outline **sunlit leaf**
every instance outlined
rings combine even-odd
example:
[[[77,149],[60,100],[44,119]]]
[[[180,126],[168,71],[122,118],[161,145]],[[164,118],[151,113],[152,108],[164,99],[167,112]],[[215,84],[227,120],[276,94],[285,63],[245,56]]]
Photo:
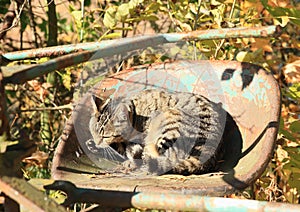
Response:
[[[106,27],[111,29],[115,27],[116,25],[116,21],[115,17],[117,10],[117,8],[115,7],[109,7],[106,12],[104,16],[103,22]]]
[[[239,52],[236,56],[236,60],[240,62],[251,61],[251,57],[250,55],[251,53],[244,51]]]
[[[285,150],[279,145],[276,150],[277,157],[279,161],[283,162],[284,160],[289,158],[289,155],[287,151]]]
[[[69,90],[71,90],[71,79],[72,81],[70,74],[70,73],[66,74],[63,74],[62,78],[63,82],[63,84],[65,87],[66,88]]]
[[[156,21],[160,19],[155,15],[154,14],[152,15],[143,15],[136,17],[132,18],[128,18],[125,22],[129,22],[127,23],[133,22],[137,22],[145,20],[150,21]]]
[[[288,64],[283,68],[285,76],[288,83],[299,83],[300,81],[300,60],[297,60],[293,62]],[[300,87],[300,84],[298,84],[299,85]]]
[[[49,197],[54,200],[59,204],[61,204],[66,200],[67,196],[64,192],[58,190],[56,191],[51,190],[49,193]]]
[[[102,26],[99,24],[95,24],[93,25],[94,29],[97,29],[102,30]]]
[[[272,52],[273,52],[273,50],[269,42],[269,39],[263,38],[256,38],[252,44],[251,42],[251,50],[253,51],[257,51],[258,49],[262,49],[263,51]]]
[[[128,4],[129,4],[129,8],[132,9],[136,8],[138,5],[143,3],[145,1],[143,0],[130,0]]]
[[[123,3],[125,4],[121,4],[118,8],[115,16],[117,20],[123,21],[129,14],[129,4],[127,3]]]
[[[287,16],[282,16],[279,18],[274,20],[274,24],[276,25],[280,25],[281,27],[285,27],[290,20],[291,19]]]
[[[162,4],[160,4],[157,2],[152,2],[152,3],[148,5],[145,9],[145,11],[148,15],[148,13],[153,13],[154,11],[158,11],[161,5]]]
[[[289,97],[296,100],[297,101],[299,101],[300,97],[300,83],[296,83],[291,86],[287,88],[289,89],[285,90],[285,94]]]
[[[102,39],[112,39],[121,38],[122,37],[122,33],[120,32],[114,32],[116,33],[111,33],[103,36]]]

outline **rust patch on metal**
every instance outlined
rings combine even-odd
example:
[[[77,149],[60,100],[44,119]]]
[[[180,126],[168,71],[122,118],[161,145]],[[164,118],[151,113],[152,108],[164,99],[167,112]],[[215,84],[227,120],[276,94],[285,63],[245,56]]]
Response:
[[[261,35],[261,36],[265,37],[268,36],[267,31],[263,30],[262,29],[260,33]]]

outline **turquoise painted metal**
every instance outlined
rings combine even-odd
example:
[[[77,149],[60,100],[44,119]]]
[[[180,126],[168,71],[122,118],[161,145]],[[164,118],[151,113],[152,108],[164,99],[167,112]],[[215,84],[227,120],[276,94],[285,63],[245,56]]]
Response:
[[[3,54],[4,57],[12,61],[16,60],[20,60],[44,57],[59,56],[70,53],[75,52],[89,50],[100,50],[105,49],[111,47],[113,48],[120,45],[120,47],[125,44],[126,47],[130,47],[132,45],[139,48],[143,48],[149,46],[154,46],[158,44],[178,42],[184,40],[201,40],[218,39],[233,38],[244,37],[242,38],[251,37],[266,37],[274,34],[281,30],[276,26],[265,26],[263,27],[233,28],[196,31],[185,33],[173,33],[163,34],[149,35],[138,37],[125,38],[117,40],[107,40],[99,42],[95,42],[76,44],[44,48],[36,49],[32,49],[23,51],[19,51]],[[144,43],[140,43],[140,39],[146,42]]]
[[[71,51],[77,51],[81,49],[89,49],[82,52],[78,52],[62,56],[58,58],[50,60],[42,64],[33,65],[26,67],[27,66],[13,67],[1,67],[5,79],[4,80],[5,83],[23,83],[34,78],[51,72],[51,71],[60,69],[79,64],[87,61],[111,56],[149,47],[154,47],[162,44],[171,43],[188,40],[196,40],[219,39],[226,38],[249,37],[266,37],[280,33],[280,29],[275,26],[269,26],[265,27],[243,28],[218,29],[218,30],[195,31],[187,33],[175,33],[151,35],[130,38],[126,38],[110,41],[105,41],[98,43],[92,43],[76,45],[68,45],[64,47],[52,47],[39,50],[30,50],[22,52],[8,53],[2,56],[8,59],[14,60],[30,58],[40,56],[51,56],[51,52],[52,50],[54,55],[65,54]]]
[[[67,54],[81,51],[90,50],[101,48],[103,48],[108,45],[114,44],[114,40],[106,40],[108,41],[96,42],[92,42],[76,44],[57,46],[42,48],[19,51],[11,52],[3,54],[4,57],[12,61],[19,60],[38,58],[45,57],[52,57],[61,56]]]

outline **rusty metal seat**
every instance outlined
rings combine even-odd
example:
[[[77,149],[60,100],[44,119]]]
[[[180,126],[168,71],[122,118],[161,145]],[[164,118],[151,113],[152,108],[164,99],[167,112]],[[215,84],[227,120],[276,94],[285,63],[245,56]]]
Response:
[[[81,100],[74,110],[72,116],[67,123],[63,134],[56,150],[53,161],[52,172],[53,178],[57,180],[68,180],[80,187],[96,189],[143,192],[172,192],[186,194],[221,196],[247,187],[263,173],[272,156],[279,124],[280,106],[280,92],[277,83],[273,77],[259,66],[231,61],[189,61],[184,60],[172,62],[135,67],[106,78],[94,86]],[[224,108],[230,115],[225,127],[225,154],[218,172],[201,175],[181,176],[170,175],[160,176],[145,176],[141,179],[130,176],[120,176],[102,171],[99,167],[96,156],[86,155],[81,141],[86,140],[90,138],[88,127],[91,93],[100,94],[104,88],[109,89],[113,88],[119,92],[125,89],[141,89],[152,86],[157,87],[166,87],[170,89],[182,87],[190,92],[199,93],[216,102],[221,102]]]

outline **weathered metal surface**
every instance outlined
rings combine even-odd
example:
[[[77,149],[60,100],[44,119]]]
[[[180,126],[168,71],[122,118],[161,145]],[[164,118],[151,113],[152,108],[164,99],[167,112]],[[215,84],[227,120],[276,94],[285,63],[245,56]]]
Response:
[[[197,40],[220,39],[230,38],[247,37],[265,37],[276,34],[280,31],[279,27],[273,26],[261,26],[263,27],[231,28],[225,29],[203,30],[196,31],[185,33],[178,33],[160,34],[148,36],[143,36],[149,39],[157,37],[161,38],[166,42],[176,42],[184,40],[191,40],[189,39]],[[33,49],[23,51],[19,51],[3,54],[4,57],[10,60],[20,60],[27,59],[44,57],[59,56],[70,53],[79,51],[88,50],[100,50],[109,46],[118,44],[119,42],[126,41],[134,45],[138,37],[133,37],[117,40],[107,40],[99,42],[93,42],[60,46],[50,47],[45,48]],[[140,47],[143,48],[143,46]]]
[[[110,45],[115,42],[113,41],[115,40],[107,40],[109,41],[95,42],[89,42],[85,43],[75,44],[66,45],[49,47],[34,49],[19,51],[11,52],[3,54],[3,56],[12,61],[19,60],[30,59],[46,57],[55,57],[60,56],[71,53],[83,51],[87,50],[100,49],[108,45]]]
[[[6,195],[17,202],[30,211],[34,211],[38,212],[43,211],[65,211],[67,210],[63,207],[57,204],[54,200],[50,199],[47,195],[38,190],[25,181],[25,180],[13,177],[0,176],[0,185],[1,191],[5,192]]]
[[[278,122],[280,111],[280,93],[277,83],[272,76],[259,67],[251,64],[231,61],[178,61],[170,63],[156,64],[132,68],[105,79],[98,84],[82,99],[74,110],[73,117],[69,120],[61,140],[57,148],[53,162],[52,175],[57,180],[70,180],[80,187],[110,190],[144,192],[149,192],[191,194],[217,196],[221,196],[247,187],[262,174],[272,156],[278,129]],[[166,175],[157,177],[145,176],[141,177],[129,176],[121,176],[117,174],[108,173],[94,165],[91,160],[95,163],[98,159],[96,155],[88,157],[81,153],[85,146],[79,144],[90,138],[88,126],[91,93],[99,94],[105,89],[115,88],[117,93],[130,92],[130,90],[153,87],[167,87],[171,89],[182,87],[192,92],[201,94],[216,102],[221,102],[224,108],[232,116],[232,121],[228,121],[225,135],[226,150],[224,161],[221,165],[220,172],[211,174],[186,176]]]
[[[95,60],[100,58],[107,57],[122,53],[139,49],[143,47],[154,46],[158,45],[165,42],[164,38],[159,36],[144,36],[135,38],[133,42],[127,39],[116,41],[112,45],[108,45],[104,47],[100,50],[95,50],[80,52],[62,56],[58,58],[50,60],[42,64],[38,64],[30,67],[19,70],[17,70],[12,67],[2,67],[3,74],[5,83],[15,83],[13,84],[23,83],[36,77],[49,73],[54,70],[57,70],[91,60]]]
[[[91,43],[86,44],[85,48],[84,45],[60,47],[52,47],[41,50],[33,50],[25,52],[6,54],[2,56],[8,59],[17,59],[17,56],[13,57],[12,55],[18,55],[22,58],[30,57],[39,55],[42,56],[49,55],[52,50],[54,55],[55,54],[70,52],[73,47],[74,51],[82,48],[88,49],[96,48],[96,49],[65,55],[55,59],[50,60],[42,64],[39,64],[27,67],[20,67],[16,69],[15,67],[2,67],[3,74],[5,78],[4,82],[15,83],[23,83],[36,77],[41,76],[55,70],[78,64],[90,60],[94,60],[136,50],[145,48],[151,46],[152,48],[161,44],[172,43],[187,40],[201,40],[227,38],[248,37],[264,37],[277,34],[279,29],[274,26],[268,26],[266,27],[244,28],[221,29],[217,30],[196,31],[187,33],[179,33],[161,34],[127,38],[111,41],[105,41],[98,43],[91,44]]]
[[[236,199],[213,197],[207,197],[192,195],[165,193],[150,193],[128,192],[114,191],[96,190],[81,188],[77,188],[73,183],[62,181],[57,181],[52,184],[45,186],[46,189],[61,190],[67,194],[67,198],[63,204],[63,205],[68,206],[72,204],[80,202],[85,203],[95,203],[99,204],[101,208],[131,208],[133,207],[143,209],[161,209],[165,210],[188,211],[243,211],[286,211],[284,210],[293,211],[300,211],[300,205],[279,203],[260,201]]]

